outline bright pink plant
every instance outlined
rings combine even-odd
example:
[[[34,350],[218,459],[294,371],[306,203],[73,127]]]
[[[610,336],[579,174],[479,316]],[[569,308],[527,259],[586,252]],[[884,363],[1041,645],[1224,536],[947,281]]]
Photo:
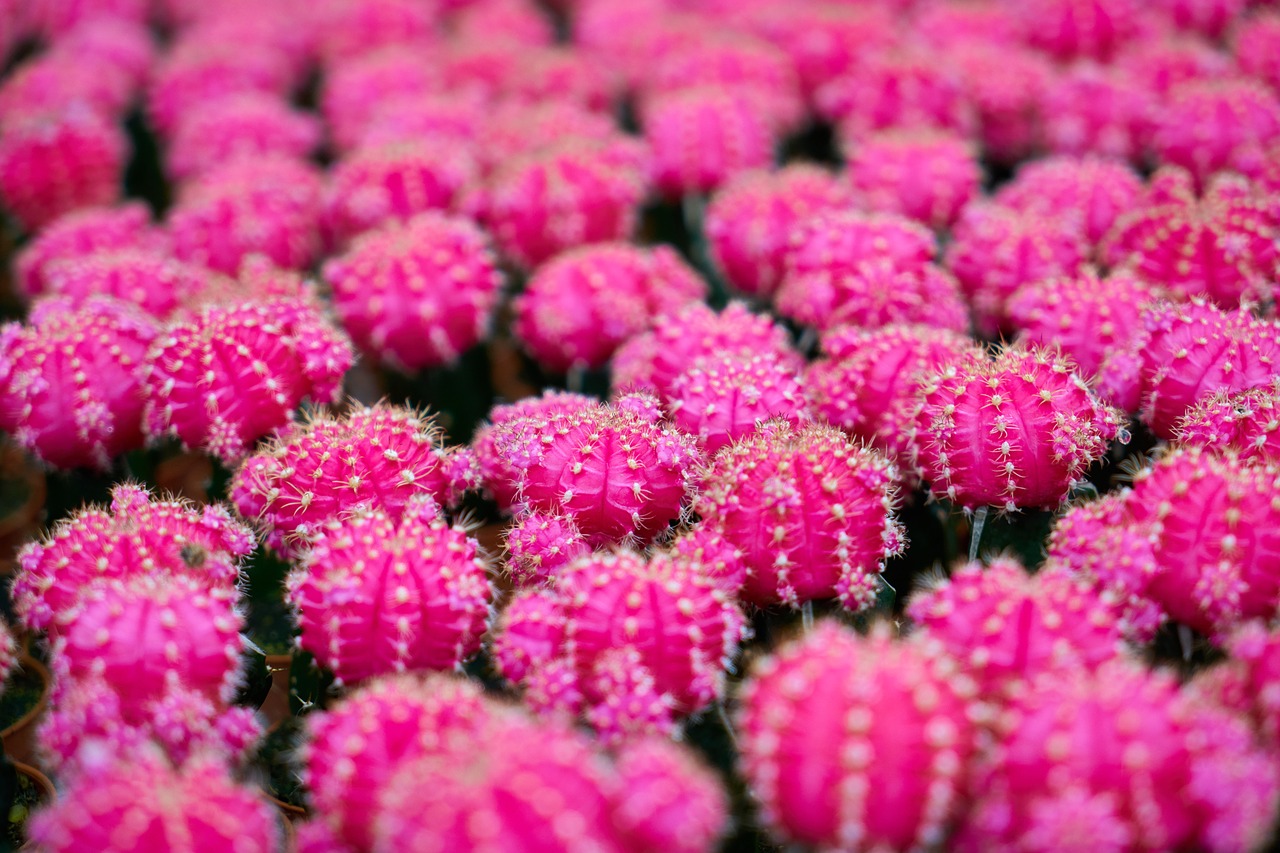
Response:
[[[43,293],[47,286],[46,278],[49,265],[59,260],[67,260],[102,251],[114,251],[128,249],[161,249],[162,236],[150,226],[150,213],[142,202],[128,202],[115,207],[90,208],[74,211],[49,223],[16,256],[14,271],[17,287],[26,297],[34,297]]]
[[[552,20],[537,6],[524,0],[469,0],[448,17],[448,25],[453,37],[464,40],[478,38],[500,41],[509,41],[514,46],[548,45],[556,41]]]
[[[106,122],[115,123],[123,118],[135,93],[135,83],[126,70],[94,64],[86,57],[77,56],[56,48],[21,63],[0,82],[0,118],[7,122],[22,122],[44,117],[54,117],[68,109],[82,109],[91,111]]]
[[[105,296],[91,298],[78,306],[64,297],[47,297],[34,307],[26,324],[10,323],[0,328],[0,428],[12,434],[18,444],[51,466],[65,469],[81,467],[109,470],[115,457],[142,446],[143,380],[145,355],[159,332],[156,321],[126,303]]]
[[[1234,34],[1234,52],[1242,72],[1270,86],[1273,91],[1280,95],[1280,14],[1273,11],[1258,13],[1243,21]]]
[[[866,134],[854,141],[850,148],[848,172],[850,183],[860,206],[873,212],[900,214],[937,230],[945,229],[954,223],[964,206],[979,193],[982,174],[975,146],[963,136],[952,132],[926,129],[899,129]]]
[[[1264,743],[1273,746],[1280,742],[1280,635],[1275,628],[1259,619],[1244,624],[1228,636],[1225,644],[1229,657],[1227,661],[1209,670],[1192,684],[1210,698],[1249,720]]]
[[[294,109],[282,98],[259,92],[246,92],[217,99],[203,108],[185,113],[177,123],[169,140],[166,161],[168,174],[175,182],[181,182],[206,172],[234,159],[267,156],[284,156],[306,160],[321,142],[321,125],[315,117]]]
[[[126,91],[133,93],[140,91],[156,61],[159,50],[151,30],[144,21],[104,16],[90,19],[61,34],[50,47],[50,53],[66,60],[77,60],[82,67],[96,75],[120,74],[128,84]]]
[[[623,342],[646,329],[654,317],[703,298],[707,286],[671,247],[644,248],[622,243],[604,243],[568,250],[540,267],[514,302],[514,332],[538,363],[551,372],[564,373],[574,368],[597,368],[603,366]]]
[[[725,832],[729,818],[727,798],[719,778],[691,754],[691,750],[658,736],[626,742],[615,752],[614,765],[619,781],[614,797],[614,822],[629,851],[633,853],[661,850],[671,853],[700,853],[714,849],[717,841]]]
[[[1195,32],[1203,35],[1206,39],[1220,40],[1243,15],[1249,0],[1161,0],[1155,7],[1167,16],[1170,23],[1179,30]]]
[[[824,848],[854,851],[925,849],[940,844],[959,816],[967,785],[967,767],[976,745],[975,685],[934,643],[893,640],[883,626],[864,638],[832,621],[825,621],[756,664],[743,690],[739,729],[744,773],[762,807],[762,820],[787,841]]]
[[[156,249],[127,248],[113,251],[101,251],[52,261],[44,266],[44,292],[64,297],[68,303],[78,306],[98,295],[109,296],[134,305],[159,320],[164,320],[185,309],[191,309],[213,297],[224,297],[234,286],[233,282],[206,268],[182,262]]]
[[[440,9],[437,3],[424,3],[417,0],[327,0],[319,6],[320,15],[317,27],[317,49],[322,63],[328,66],[386,48],[396,48],[421,52],[436,46]]]
[[[811,419],[798,368],[793,361],[769,355],[746,357],[729,354],[700,361],[672,381],[667,410],[676,427],[697,437],[706,454],[712,455],[725,446],[755,431],[759,423],[777,418],[798,426]]]
[[[149,81],[146,106],[149,119],[162,136],[169,137],[187,117],[207,105],[228,96],[255,93],[285,97],[293,82],[294,70],[286,53],[270,50],[243,51],[240,44],[208,38],[177,39],[156,65]]]
[[[1143,13],[1143,5],[1137,0],[1031,0],[1027,2],[1009,2],[1003,4],[1017,23],[1026,42],[1059,61],[1066,62],[1077,59],[1109,60],[1119,49],[1143,36],[1148,24]]]
[[[480,132],[487,118],[488,104],[470,93],[444,93],[429,91],[412,94],[402,94],[379,100],[365,125],[354,129],[356,136],[343,152],[353,152],[363,149],[376,149],[395,144],[428,140],[448,140],[460,148],[465,148],[478,159],[480,152],[475,150]]]
[[[994,359],[978,352],[947,365],[944,369],[923,379],[912,439],[917,468],[936,496],[970,509],[992,506],[1010,511],[1034,507],[1055,508],[1083,478],[1090,465],[1103,457],[1111,440],[1128,441],[1120,413],[1101,402],[1074,371],[1072,363],[1055,351],[1014,346],[1000,352]]]
[[[335,146],[341,151],[351,150],[384,104],[410,97],[418,97],[445,92],[439,70],[421,50],[404,47],[390,47],[374,51],[330,65],[326,70],[320,94],[320,110]]]
[[[456,363],[463,353],[486,337],[503,279],[487,236],[477,227],[464,219],[428,211],[401,223],[392,222],[356,238],[345,253],[325,263],[322,273],[331,285],[337,315],[358,346],[381,361],[407,373]]]
[[[892,48],[901,40],[899,21],[891,11],[876,4],[816,3],[787,7],[763,3],[752,16],[748,26],[758,35],[789,53],[796,67],[804,94],[812,101],[823,86],[859,68],[870,55]],[[698,35],[705,38],[705,27]]]
[[[1280,377],[1276,377],[1270,384],[1234,393],[1220,390],[1204,397],[1179,421],[1176,438],[1177,443],[1184,446],[1199,446],[1211,450],[1230,447],[1243,459],[1262,459],[1280,463]]]
[[[537,105],[544,104],[571,105],[600,116],[613,124],[611,113],[617,97],[618,85],[611,69],[603,68],[580,50],[565,45],[521,50],[520,60],[502,82],[500,103]]]
[[[855,148],[867,134],[888,129],[940,129],[966,138],[977,130],[975,112],[965,93],[962,79],[952,67],[938,63],[931,53],[913,48],[872,54],[850,71],[821,88],[816,95],[817,112],[835,125],[842,140],[849,149]]]
[[[1094,156],[1064,156],[1051,157],[1031,162],[1019,169],[1013,181],[1002,187],[995,197],[999,203],[1015,210],[1070,221],[1076,224],[1090,246],[1099,246],[1117,221],[1140,203],[1144,187],[1138,174],[1122,163]]]
[[[702,487],[694,502],[695,511],[741,553],[748,572],[742,598],[761,607],[779,602],[795,606],[814,599],[836,597],[851,611],[869,607],[875,601],[885,560],[903,551],[905,534],[896,517],[898,472],[882,454],[853,443],[832,426],[812,425],[800,429],[772,421],[753,434],[719,452],[702,478]]]
[[[1155,111],[1150,93],[1137,82],[1110,66],[1081,63],[1066,70],[1053,81],[1042,97],[1043,136],[1045,146],[1055,154],[1080,156],[1091,155],[1124,162],[1139,163],[1143,161]]]
[[[1280,95],[1263,84],[1249,79],[1235,78],[1225,80],[1193,81],[1176,87],[1158,117],[1151,146],[1161,161],[1188,169],[1202,187],[1213,173],[1225,170],[1236,171],[1248,176],[1255,176],[1265,163],[1265,147],[1280,134]]]
[[[1235,73],[1235,66],[1231,57],[1199,37],[1169,33],[1159,38],[1145,39],[1128,45],[1116,58],[1114,64],[1118,71],[1153,95],[1158,104],[1166,101],[1170,92],[1183,83],[1195,80],[1221,79]]]
[[[668,198],[709,194],[742,172],[767,167],[772,163],[775,128],[771,126],[772,115],[763,112],[751,89],[705,87],[671,92],[664,91],[645,102],[642,118],[645,139],[651,150],[651,179],[655,189]]]
[[[1055,70],[1047,59],[1034,50],[1014,44],[984,40],[960,41],[948,50],[947,57],[963,80],[965,92],[977,111],[982,142],[988,156],[999,163],[1012,164],[1030,155],[1040,142],[1043,95],[1055,76]]]
[[[612,118],[570,102],[558,100],[528,102],[505,100],[484,111],[476,133],[476,154],[486,175],[501,169],[508,161],[546,149],[554,148],[567,139],[577,139],[605,143],[619,138],[619,130]]]
[[[17,640],[7,624],[0,620],[0,693],[3,693],[3,684],[17,665],[19,650]]]
[[[563,567],[589,553],[590,549],[571,516],[533,511],[520,514],[506,532],[505,541],[508,571],[515,585],[522,587],[535,587],[553,583]]]

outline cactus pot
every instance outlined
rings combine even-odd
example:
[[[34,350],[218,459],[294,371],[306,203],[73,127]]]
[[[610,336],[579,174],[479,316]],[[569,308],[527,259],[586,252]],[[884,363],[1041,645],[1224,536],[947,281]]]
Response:
[[[36,737],[37,726],[47,707],[50,692],[51,678],[49,671],[42,663],[29,655],[24,654],[19,660],[17,671],[31,677],[33,682],[38,681],[40,686],[38,697],[34,704],[24,710],[15,722],[0,731],[0,737],[3,741],[4,750],[15,762],[26,764],[34,761],[37,746]]]

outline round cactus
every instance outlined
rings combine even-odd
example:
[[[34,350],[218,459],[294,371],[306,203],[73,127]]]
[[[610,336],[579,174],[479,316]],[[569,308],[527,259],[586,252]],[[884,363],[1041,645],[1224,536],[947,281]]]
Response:
[[[1074,275],[1081,269],[1088,253],[1088,247],[1077,223],[1071,218],[1051,218],[1040,213],[1019,211],[991,203],[976,203],[965,209],[956,227],[946,257],[946,263],[973,306],[977,330],[983,337],[993,337],[1008,329],[1007,301],[1022,285],[1048,278]]]
[[[783,316],[823,331],[845,324],[872,328],[896,322],[920,323],[962,332],[969,328],[969,313],[954,279],[931,262],[935,251],[933,235],[923,226],[905,218],[887,214],[840,213],[816,218],[794,233],[785,276],[776,295],[776,308]]]
[[[1229,634],[1225,643],[1229,660],[1209,670],[1193,685],[1206,690],[1209,697],[1250,721],[1264,743],[1271,746],[1280,743],[1280,666],[1280,636],[1275,629],[1258,619],[1244,624]]]
[[[972,339],[955,332],[930,327],[890,324],[877,329],[838,327],[822,337],[823,357],[809,365],[805,378],[806,392],[815,416],[857,438],[870,443],[901,463],[909,463],[908,453],[919,380],[974,349]]]
[[[192,308],[216,295],[223,295],[233,287],[231,281],[205,268],[178,261],[160,250],[135,248],[100,252],[53,261],[44,266],[45,293],[63,296],[78,306],[93,295],[106,295],[131,303],[157,319],[167,319],[184,308]]]
[[[747,578],[747,567],[744,561],[742,549],[735,546],[714,526],[703,522],[673,541],[669,553],[672,559],[686,565],[690,570],[707,578],[737,599]]]
[[[886,7],[879,4],[846,5],[821,3],[789,8],[765,5],[755,13],[751,28],[768,41],[778,45],[789,54],[796,67],[804,94],[812,101],[822,87],[859,67],[867,56],[890,49],[901,40],[899,21]],[[707,28],[695,30],[700,40],[704,38]]]
[[[1258,82],[1244,78],[1189,82],[1175,88],[1157,118],[1152,138],[1152,148],[1161,161],[1188,169],[1203,186],[1214,172],[1227,170],[1253,177],[1265,164],[1265,147],[1280,134],[1280,95]]]
[[[251,451],[255,441],[290,423],[303,400],[324,404],[338,401],[344,375],[354,361],[349,341],[317,312],[319,307],[295,300],[209,306],[191,321],[171,325],[148,356],[144,426],[152,438],[174,434],[185,446],[203,449],[232,466]]]
[[[403,98],[442,92],[444,88],[440,72],[421,50],[404,47],[387,47],[345,60],[326,69],[320,94],[320,110],[335,146],[342,152],[354,147],[384,103]]]
[[[1280,16],[1274,11],[1256,14],[1241,22],[1234,35],[1234,54],[1242,72],[1272,87],[1273,91],[1280,93],[1280,24]]]
[[[1167,33],[1162,36],[1143,40],[1130,44],[1115,58],[1114,66],[1127,78],[1135,82],[1153,95],[1158,104],[1166,101],[1170,92],[1183,83],[1195,80],[1223,79],[1237,72],[1230,56],[1204,40],[1192,35]]]
[[[40,849],[58,853],[86,850],[114,850],[123,853],[157,853],[164,850],[197,853],[234,850],[238,853],[272,853],[282,845],[281,818],[263,794],[236,784],[222,761],[212,757],[186,763],[181,769],[171,766],[158,750],[143,748],[138,751],[99,760],[93,771],[33,815],[28,830],[29,839]]]
[[[555,147],[567,139],[578,139],[606,143],[618,137],[618,128],[611,118],[573,103],[560,100],[529,102],[504,100],[484,111],[476,133],[476,153],[485,174],[491,174],[509,161],[547,149]]]
[[[1219,391],[1202,398],[1180,421],[1176,438],[1178,445],[1203,447],[1207,449],[1231,448],[1244,460],[1257,459],[1280,462],[1280,418],[1277,411],[1280,405],[1280,376],[1267,385],[1232,394],[1224,391]]]
[[[718,778],[686,749],[662,738],[650,737],[625,743],[617,751],[613,763],[620,781],[614,798],[614,822],[632,853],[661,850],[673,853],[703,853],[714,849],[728,822],[728,804],[725,792]]]
[[[231,160],[264,156],[283,156],[305,159],[317,148],[321,139],[321,126],[316,118],[292,108],[283,99],[263,93],[250,92],[219,99],[197,111],[193,110],[182,117],[169,140],[166,159],[167,173],[176,182],[186,181]]]
[[[1170,23],[1178,30],[1197,32],[1208,39],[1219,40],[1244,13],[1249,0],[1164,0],[1156,6],[1167,16]]]
[[[257,545],[251,531],[231,518],[225,507],[214,503],[199,509],[178,500],[156,500],[142,487],[124,484],[114,487],[109,508],[87,508],[59,522],[46,539],[26,545],[17,556],[21,571],[14,579],[12,591],[15,612],[28,628],[55,633],[75,618],[77,603],[82,591],[102,581],[122,580],[149,575],[184,575],[210,586],[233,587],[238,574],[238,565]]]
[[[130,305],[107,297],[92,297],[77,307],[65,297],[49,297],[35,307],[26,324],[11,323],[0,328],[0,428],[12,434],[17,443],[47,464],[59,468],[87,467],[107,471],[117,455],[142,447],[143,363],[149,346],[159,333],[154,320]]]
[[[73,210],[113,204],[121,196],[121,181],[130,146],[122,129],[87,108],[74,107],[57,114],[36,115],[7,121],[0,139],[0,200],[26,230],[34,231]]]
[[[336,313],[359,347],[400,370],[409,372],[456,363],[463,353],[482,340],[488,332],[503,280],[490,244],[483,232],[468,221],[429,211],[400,224],[390,223],[355,240],[346,253],[325,263],[323,274],[331,284]]]
[[[1006,696],[1020,694],[1032,679],[1044,672],[1095,666],[1122,653],[1122,639],[1119,626],[1098,591],[1082,579],[1057,572],[1030,576],[1018,562],[1001,558],[988,567],[976,562],[960,567],[937,587],[914,594],[908,606],[908,615],[968,669],[988,693]]]
[[[1159,570],[1151,582],[1148,593],[1173,619],[1209,635],[1229,629],[1245,619],[1274,615],[1280,598],[1280,510],[1273,499],[1280,481],[1280,468],[1267,464],[1246,462],[1227,449],[1216,455],[1195,447],[1172,451],[1136,477],[1133,493],[1127,503],[1130,525],[1151,525],[1154,537],[1154,551]]]
[[[1145,155],[1155,111],[1150,93],[1136,81],[1114,67],[1082,63],[1066,70],[1052,82],[1043,95],[1041,109],[1045,148],[1057,155],[1094,156],[1132,163],[1141,163]]]
[[[519,0],[480,0],[461,6],[449,19],[449,27],[454,36],[461,39],[484,38],[496,40],[509,41],[515,46],[548,45],[555,41],[555,34],[551,19],[540,9],[529,5]]]
[[[1108,60],[1127,43],[1138,40],[1146,28],[1142,4],[1136,0],[1033,0],[1026,3],[1005,2],[1004,6],[1013,16],[1022,36],[1027,43],[1059,61],[1067,62],[1076,59]]]
[[[615,352],[611,367],[612,384],[615,391],[650,390],[664,401],[671,397],[672,385],[679,375],[702,360],[724,357],[761,357],[778,360],[789,367],[801,368],[802,360],[792,347],[787,330],[767,316],[753,313],[743,302],[732,302],[718,313],[702,302],[689,302],[677,311],[664,313],[655,318],[649,330],[631,338]]]
[[[1179,692],[1173,678],[1122,659],[1102,665],[1096,673],[1081,671],[1041,680],[998,718],[997,743],[976,771],[977,802],[953,844],[961,852],[1003,849],[1029,853],[1064,849],[1106,851],[1193,849],[1220,851],[1257,849],[1268,833],[1277,794],[1276,771],[1251,742],[1245,725],[1217,709],[1200,707]]]
[[[1092,156],[1055,156],[1030,163],[1019,170],[1014,180],[1000,189],[996,197],[1001,204],[1018,211],[1075,222],[1090,246],[1098,246],[1120,217],[1139,204],[1143,189],[1140,177],[1124,164]]]
[[[361,504],[374,505],[397,521],[415,495],[427,495],[442,505],[451,505],[456,485],[449,452],[439,442],[440,434],[431,417],[398,407],[381,404],[357,409],[342,417],[321,412],[281,433],[271,446],[244,461],[231,483],[231,497],[242,517],[256,520],[266,531],[268,544],[284,556],[293,555],[311,533]]]
[[[856,67],[819,90],[816,97],[817,113],[834,123],[845,145],[851,148],[859,144],[867,134],[888,129],[935,129],[949,131],[964,137],[972,134],[976,127],[974,110],[964,91],[962,79],[950,68],[938,63],[932,53],[911,49],[871,53]]]
[[[588,244],[628,239],[635,227],[639,205],[646,191],[645,151],[639,144],[627,139],[606,140],[568,139],[556,145],[528,153],[501,165],[479,188],[464,197],[460,206],[490,231],[504,254],[519,265],[530,269],[566,249]]]
[[[966,204],[979,193],[982,174],[975,146],[960,134],[928,129],[898,129],[867,134],[858,138],[849,155],[848,178],[860,206],[874,212],[903,215],[936,230],[947,228],[953,224]]]
[[[372,150],[416,140],[450,140],[456,145],[471,148],[477,159],[481,152],[474,150],[486,118],[486,103],[470,93],[443,93],[431,92],[395,95],[385,100],[379,99],[376,109],[346,151]]]
[[[642,542],[653,539],[681,514],[687,483],[701,457],[691,436],[607,405],[597,405],[578,410],[517,419],[496,435],[495,449],[511,463],[521,502],[531,509],[569,515],[593,547],[635,537]]]
[[[505,541],[508,570],[515,584],[521,587],[532,587],[553,583],[561,568],[590,552],[584,538],[570,516],[531,511],[518,516],[513,525],[506,530]]]
[[[1043,114],[1042,107],[1043,95],[1057,74],[1054,66],[1036,51],[1013,43],[984,40],[966,40],[953,45],[946,53],[963,82],[966,95],[974,105],[978,114],[982,143],[988,157],[1000,164],[1013,164],[1028,156],[1039,146]]]
[[[523,50],[519,60],[501,83],[501,99],[505,103],[535,105],[556,103],[575,106],[600,117],[613,128],[612,114],[618,90],[616,78],[610,72],[601,73],[601,67],[583,52],[569,46],[551,46]]]
[[[770,298],[782,281],[793,230],[806,219],[824,213],[853,207],[852,192],[830,173],[812,165],[794,164],[773,172],[751,170],[739,173],[726,182],[714,196],[707,208],[705,226],[711,256],[731,287],[749,297]]]
[[[936,495],[971,510],[992,505],[1009,511],[1033,507],[1056,508],[1083,479],[1087,468],[1105,454],[1109,440],[1128,441],[1120,413],[1101,403],[1073,370],[1073,365],[1054,350],[1029,349],[1014,345],[992,359],[978,352],[955,362],[923,380],[912,440],[917,467]]]
[[[241,44],[208,38],[195,37],[176,40],[155,67],[149,81],[146,101],[147,115],[152,125],[165,137],[171,136],[183,119],[210,103],[235,95],[259,93],[283,98],[292,83],[295,72],[288,55],[274,50],[244,50]]]
[[[707,455],[712,455],[725,446],[755,431],[759,423],[777,418],[797,426],[809,420],[809,410],[796,366],[787,360],[772,355],[748,357],[728,355],[702,361],[678,376],[672,383],[668,411],[675,426],[696,437]]]
[[[702,299],[707,286],[673,249],[661,246],[649,249],[618,243],[605,243],[567,251],[542,266],[530,279],[524,292],[516,298],[514,331],[536,360],[548,370],[561,374],[575,367],[597,368],[603,366],[623,342],[644,330],[655,316]]]
[[[327,65],[335,65],[349,59],[388,48],[421,50],[435,41],[439,12],[435,5],[425,5],[414,0],[377,0],[373,2],[353,2],[349,0],[338,0],[322,5],[317,25],[316,46],[321,61]]]
[[[503,611],[494,632],[491,650],[497,670],[513,683],[527,686],[556,665],[569,669],[559,657],[563,648],[567,623],[561,604],[560,593],[552,587],[520,589],[513,595]],[[569,681],[577,680],[575,674],[569,670]]]
[[[1006,305],[1011,324],[1019,330],[1019,339],[1031,345],[1047,347],[1056,346],[1075,362],[1079,374],[1084,377],[1097,377],[1106,359],[1118,350],[1125,349],[1142,328],[1142,311],[1162,294],[1157,288],[1128,273],[1118,271],[1102,279],[1090,270],[1073,277],[1045,279],[1025,285],[1017,290]]]
[[[710,193],[741,172],[768,167],[773,159],[774,128],[770,126],[770,117],[753,96],[753,90],[708,87],[661,93],[645,102],[642,117],[646,141],[652,152],[651,174],[653,186],[669,199]]]
[[[461,528],[450,525],[433,500],[423,497],[411,500],[397,522],[376,508],[327,523],[316,533],[287,582],[287,597],[297,611],[301,645],[342,682],[359,682],[384,673],[421,669],[450,670],[477,651],[486,628],[491,591],[477,543]]]
[[[780,602],[795,606],[814,599],[837,597],[843,606],[857,610],[874,604],[885,560],[905,548],[905,535],[894,514],[897,506],[897,468],[879,453],[851,443],[838,429],[819,424],[796,429],[784,423],[773,422],[718,453],[705,474],[693,508],[730,544],[741,551],[748,575],[743,594],[744,600],[762,606]]]
[[[828,620],[756,664],[743,690],[739,729],[744,774],[762,806],[762,819],[784,840],[815,847],[857,851],[925,849],[939,845],[959,815],[965,788],[966,767],[975,750],[975,685],[934,643],[894,641],[882,627],[865,638]]]
[[[54,44],[51,49],[23,61],[8,73],[0,90],[0,116],[6,121],[21,121],[37,116],[54,116],[73,105],[77,108],[82,107],[111,122],[119,121],[127,111],[136,92],[135,81],[126,69],[94,63],[92,57],[78,55],[62,45]]]
[[[48,224],[17,254],[14,269],[17,287],[26,297],[36,297],[47,289],[47,268],[53,263],[101,252],[135,249],[160,249],[161,236],[150,226],[150,213],[142,202],[129,202],[115,207],[87,208],[71,212]]]

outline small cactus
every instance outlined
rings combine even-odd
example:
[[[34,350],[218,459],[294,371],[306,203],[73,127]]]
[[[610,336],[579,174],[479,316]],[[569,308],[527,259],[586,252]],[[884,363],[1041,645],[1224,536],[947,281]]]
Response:
[[[613,819],[629,850],[638,853],[661,850],[677,853],[701,853],[715,849],[728,824],[728,803],[726,794],[717,776],[692,755],[691,750],[663,738],[651,737],[624,743],[614,755],[614,766],[620,781],[614,798]]]
[[[1280,406],[1280,376],[1269,384],[1234,394],[1218,391],[1204,397],[1179,421],[1176,440],[1179,445],[1203,447],[1210,450],[1229,447],[1245,460],[1257,459],[1280,462],[1280,418],[1277,411]]]
[[[1149,140],[1154,109],[1151,94],[1137,81],[1111,65],[1081,63],[1066,70],[1053,80],[1042,96],[1041,109],[1044,145],[1055,155],[1085,155],[1116,161],[1118,166],[1125,163],[1142,164]],[[1095,243],[1104,232],[1090,239]]]
[[[1280,134],[1280,95],[1260,82],[1243,77],[1219,80],[1190,81],[1174,88],[1170,93],[1168,102],[1158,114],[1152,136],[1151,146],[1159,161],[1188,169],[1203,186],[1214,172],[1235,170],[1248,177],[1254,177],[1265,163],[1265,147]]]
[[[100,252],[111,252],[132,249],[162,250],[163,237],[150,225],[150,213],[142,202],[128,202],[114,207],[96,207],[79,209],[50,222],[17,254],[14,267],[16,283],[20,292],[31,299],[46,291],[48,267],[53,263],[78,258]]]
[[[755,431],[759,423],[777,418],[798,426],[809,420],[809,411],[798,372],[792,363],[774,356],[743,357],[730,355],[702,361],[678,376],[672,383],[668,411],[675,426],[696,437],[707,455],[712,455],[725,446]]]
[[[45,293],[66,297],[78,306],[95,295],[109,296],[131,303],[157,319],[166,320],[213,298],[226,295],[234,285],[229,279],[202,267],[182,262],[154,249],[124,249],[116,251],[104,251],[50,262],[45,268]]]
[[[871,211],[902,215],[938,231],[950,227],[963,209],[979,192],[982,175],[975,146],[964,136],[950,132],[927,129],[898,129],[875,132],[852,141],[849,154],[849,181],[860,205]]]
[[[768,112],[771,101],[765,101],[765,109],[753,96],[753,91],[731,88],[708,87],[660,92],[644,102],[642,116],[645,139],[651,150],[651,181],[658,192],[669,198],[709,194],[740,173],[769,166],[772,161],[776,117]]]
[[[1149,25],[1143,13],[1145,7],[1137,0],[1032,0],[1026,3],[1008,7],[1023,39],[1034,48],[1061,62],[1079,59],[1091,59],[1106,62],[1129,43],[1139,40]]]
[[[169,140],[166,160],[167,172],[174,181],[180,183],[196,177],[234,159],[281,155],[306,160],[318,146],[322,135],[320,123],[312,115],[294,109],[282,98],[259,92],[247,92],[225,97],[183,115]]]
[[[570,516],[531,511],[520,515],[506,532],[505,539],[508,573],[519,588],[552,584],[562,568],[590,551],[584,538]]]
[[[1020,168],[1014,180],[1000,189],[996,197],[1000,203],[1018,211],[1070,221],[1076,225],[1090,246],[1099,246],[1117,220],[1139,204],[1143,190],[1140,175],[1122,163],[1096,156],[1065,156],[1061,155],[1031,162]]]

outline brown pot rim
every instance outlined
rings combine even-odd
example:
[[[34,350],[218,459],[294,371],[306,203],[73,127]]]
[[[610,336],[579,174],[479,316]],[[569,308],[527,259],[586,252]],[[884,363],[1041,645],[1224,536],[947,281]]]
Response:
[[[51,780],[38,769],[30,765],[17,761],[10,762],[18,772],[26,776],[39,788],[43,791],[47,799],[41,803],[48,803],[54,801],[57,796],[57,791]]]
[[[52,675],[44,664],[29,654],[23,654],[19,659],[18,668],[36,673],[42,682],[43,687],[39,701],[14,723],[0,731],[0,739],[8,738],[32,724],[44,711],[47,707],[51,691]]]
[[[306,817],[307,813],[305,808],[288,803],[276,797],[268,792],[264,792],[269,800],[284,814],[287,819],[300,818]]]

